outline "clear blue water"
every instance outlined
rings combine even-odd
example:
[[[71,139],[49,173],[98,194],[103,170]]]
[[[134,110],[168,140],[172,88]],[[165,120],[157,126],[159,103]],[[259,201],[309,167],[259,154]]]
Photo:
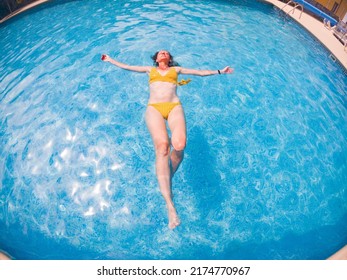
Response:
[[[0,247],[18,259],[324,259],[347,243],[347,79],[340,66],[329,59],[329,53],[301,27],[284,17],[270,5],[252,0],[236,1],[112,1],[91,0],[87,1],[53,1],[21,15],[0,26],[1,49],[0,58]],[[236,69],[232,76],[193,77],[190,84],[179,89],[179,95],[184,106],[187,119],[188,141],[185,160],[173,181],[174,198],[183,225],[172,231],[168,229],[165,205],[158,189],[154,169],[154,151],[143,119],[149,93],[146,75],[123,71],[100,61],[100,54],[107,53],[129,64],[150,65],[150,55],[162,48],[170,50],[181,65],[188,68],[217,69],[229,64]]]

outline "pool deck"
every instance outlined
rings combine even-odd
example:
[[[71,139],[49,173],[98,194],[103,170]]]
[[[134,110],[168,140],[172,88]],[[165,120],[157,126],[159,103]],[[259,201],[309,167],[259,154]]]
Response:
[[[328,258],[328,260],[347,260],[347,245],[346,245],[337,252]]]
[[[51,1],[49,0],[38,0],[25,6],[13,12],[7,16],[0,20],[0,24],[13,17],[25,11],[37,6],[46,2]]]
[[[305,13],[305,9],[301,15],[301,9],[295,9],[293,13],[289,11],[293,9],[293,7],[288,5],[283,9],[283,13],[286,14],[290,12],[288,15],[296,21],[306,29],[322,43],[329,51],[333,60],[337,59],[347,72],[347,46],[345,47],[333,34],[333,30],[325,26],[324,23],[309,15]],[[264,0],[262,1],[270,3],[281,10],[286,4],[278,0]]]

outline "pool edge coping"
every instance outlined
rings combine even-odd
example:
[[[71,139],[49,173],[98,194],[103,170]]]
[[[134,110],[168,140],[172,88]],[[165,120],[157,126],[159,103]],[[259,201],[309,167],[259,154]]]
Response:
[[[1,24],[14,17],[17,15],[21,14],[21,13],[37,6],[47,2],[49,2],[52,0],[38,0],[34,2],[33,2],[18,9],[6,16],[2,19],[0,20],[0,24]]]

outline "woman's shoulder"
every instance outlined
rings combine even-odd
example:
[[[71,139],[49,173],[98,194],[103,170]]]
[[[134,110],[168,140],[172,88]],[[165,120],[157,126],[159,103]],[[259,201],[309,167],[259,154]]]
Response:
[[[147,74],[148,73],[150,73],[154,70],[156,70],[156,67],[152,66],[145,66]]]
[[[181,72],[182,67],[178,66],[171,66],[173,67],[169,67],[175,69],[176,72],[179,73]]]

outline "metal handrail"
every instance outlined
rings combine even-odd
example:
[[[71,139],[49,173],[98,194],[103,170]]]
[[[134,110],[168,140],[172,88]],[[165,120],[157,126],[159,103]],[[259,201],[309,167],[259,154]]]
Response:
[[[294,7],[286,13],[288,15],[291,11],[294,14],[295,9],[297,8],[301,8],[301,12],[299,18],[300,19],[304,9],[302,4],[300,4],[294,1],[291,0],[287,2],[285,6],[283,6],[281,10],[283,10],[287,5],[294,4]]]

